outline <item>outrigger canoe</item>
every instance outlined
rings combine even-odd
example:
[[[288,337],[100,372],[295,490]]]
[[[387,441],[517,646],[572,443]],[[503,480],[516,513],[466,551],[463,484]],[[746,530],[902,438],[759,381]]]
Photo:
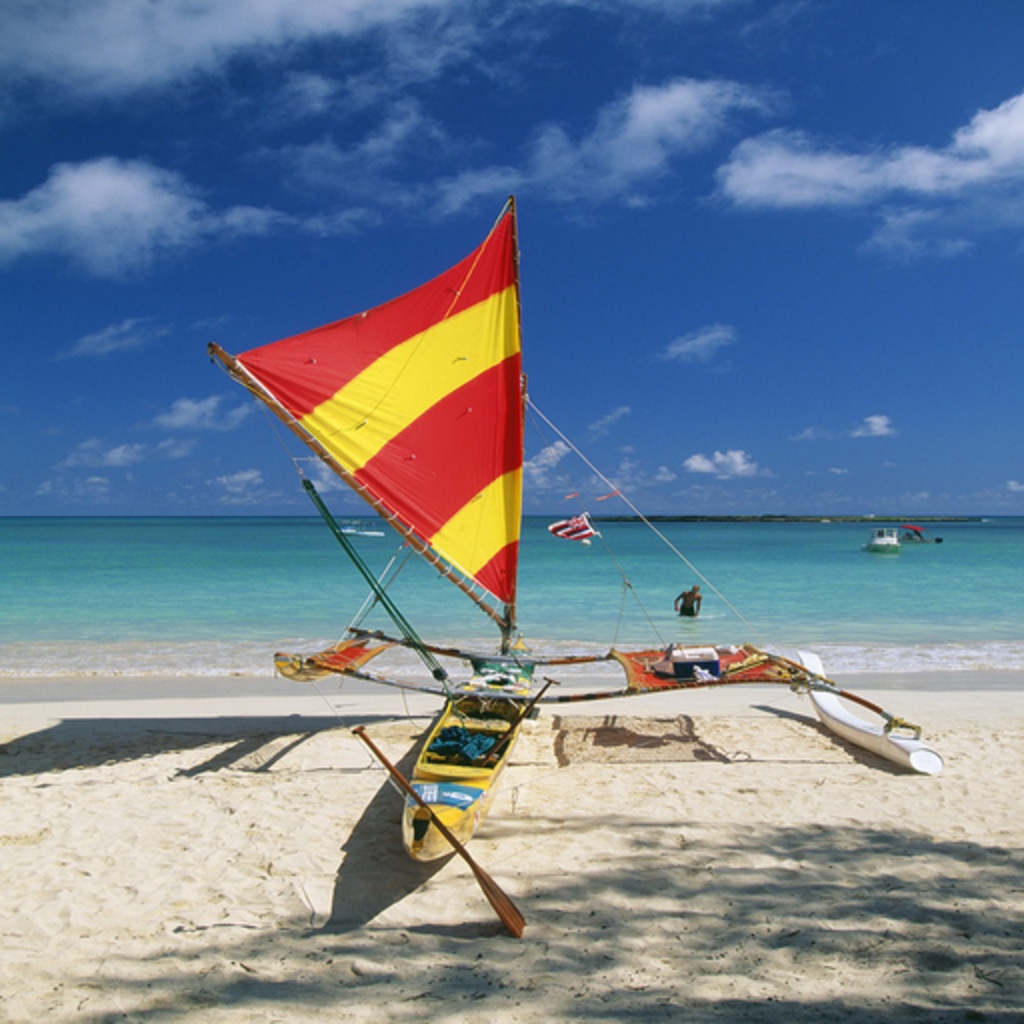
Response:
[[[463,849],[493,802],[496,783],[510,757],[524,719],[541,695],[531,696],[531,676],[535,666],[618,659],[627,672],[627,690],[569,697],[589,699],[736,682],[770,682],[839,691],[824,677],[748,645],[667,649],[541,660],[519,659],[518,584],[525,462],[524,431],[527,404],[573,450],[565,438],[528,399],[522,365],[518,249],[514,202],[510,200],[484,241],[461,261],[405,294],[349,317],[232,355],[211,343],[210,354],[397,534],[405,545],[465,596],[499,628],[498,664],[489,667],[467,652],[453,652],[425,643],[389,593],[398,569],[378,574],[359,552],[295,459],[305,491],[372,593],[345,640],[312,656],[279,654],[275,660],[282,674],[302,681],[336,673],[406,688],[411,683],[369,672],[365,666],[388,645],[413,649],[430,673],[431,684],[414,686],[444,698],[442,713],[416,763],[411,784],[358,727],[356,731],[410,800],[403,814],[404,843],[413,858],[427,861],[454,850],[469,861],[479,882],[511,933],[522,935],[523,917]],[[363,616],[378,608],[388,615],[400,637],[374,645],[359,630]],[[555,536],[581,542],[599,535],[584,514],[556,524]],[[473,677],[460,687],[436,659],[450,655],[473,666]],[[641,520],[643,516],[611,481],[597,474],[610,490],[595,500],[619,496]],[[892,720],[882,745],[892,745]]]

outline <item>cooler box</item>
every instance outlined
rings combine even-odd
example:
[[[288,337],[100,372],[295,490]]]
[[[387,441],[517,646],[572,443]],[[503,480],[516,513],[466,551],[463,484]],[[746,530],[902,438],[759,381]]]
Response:
[[[698,677],[697,668],[702,669],[706,673],[716,678],[720,677],[720,663],[716,649],[710,648],[672,648],[664,662],[659,664],[659,668],[670,661],[672,671],[671,675],[680,680],[693,680]]]

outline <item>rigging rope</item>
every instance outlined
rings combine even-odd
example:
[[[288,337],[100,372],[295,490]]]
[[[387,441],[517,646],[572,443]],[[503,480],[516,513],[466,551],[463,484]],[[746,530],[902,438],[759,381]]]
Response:
[[[407,564],[413,553],[411,549],[407,549],[402,564],[395,568],[401,548],[391,558],[378,578],[378,584],[382,590],[387,591]],[[364,599],[363,603],[351,620],[346,630],[345,635],[356,632],[369,614],[379,602],[376,592],[372,588]]]
[[[622,579],[622,585],[618,620],[616,624],[613,645],[617,644],[625,612],[626,596],[631,594],[660,643],[664,644],[665,640],[644,604],[637,593],[624,568],[619,561],[607,540],[601,532],[596,532],[608,556],[616,566]]]
[[[697,576],[704,585],[721,600],[726,606],[745,626],[756,634],[758,632],[746,618],[704,574],[644,515],[616,485],[597,468],[571,440],[527,397],[527,405],[586,466],[593,473],[622,500],[636,517],[661,540],[692,573]]]

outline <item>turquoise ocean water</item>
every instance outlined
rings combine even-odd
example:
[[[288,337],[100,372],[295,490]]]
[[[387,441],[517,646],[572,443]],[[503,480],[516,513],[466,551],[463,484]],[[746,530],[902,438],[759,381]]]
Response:
[[[861,550],[871,530],[867,523],[783,522],[657,523],[664,540],[638,522],[601,523],[602,536],[587,546],[554,538],[546,530],[548,519],[527,519],[521,551],[519,624],[531,648],[538,652],[657,645],[673,640],[697,643],[757,642],[778,647],[807,647],[821,654],[830,673],[1024,670],[1024,518],[994,518],[933,525],[943,544],[906,546],[898,556],[872,555]],[[339,637],[362,604],[366,588],[323,523],[317,518],[0,518],[0,677],[268,675],[275,650],[313,651]],[[435,642],[493,647],[497,630],[460,593],[414,559],[399,572],[391,594],[424,637]],[[367,561],[378,571],[407,553],[372,520],[344,520]],[[697,581],[707,597],[698,620],[681,620],[671,610],[674,596]],[[371,628],[390,628],[376,611],[364,623]],[[675,547],[699,572],[677,558]]]

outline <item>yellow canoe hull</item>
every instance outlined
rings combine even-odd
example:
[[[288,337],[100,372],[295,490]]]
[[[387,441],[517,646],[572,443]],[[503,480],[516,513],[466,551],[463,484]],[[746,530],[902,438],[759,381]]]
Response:
[[[493,804],[498,781],[509,759],[521,728],[522,702],[505,696],[471,693],[449,699],[422,748],[411,776],[411,783],[440,821],[464,844],[472,838]],[[429,861],[450,855],[454,848],[432,822],[429,814],[410,798],[405,803],[402,825],[403,844],[409,856],[418,861]],[[462,730],[469,741],[467,752],[454,754],[439,741],[443,731],[454,727]],[[502,744],[496,757],[487,751],[473,757],[474,747],[487,747],[489,741]]]

